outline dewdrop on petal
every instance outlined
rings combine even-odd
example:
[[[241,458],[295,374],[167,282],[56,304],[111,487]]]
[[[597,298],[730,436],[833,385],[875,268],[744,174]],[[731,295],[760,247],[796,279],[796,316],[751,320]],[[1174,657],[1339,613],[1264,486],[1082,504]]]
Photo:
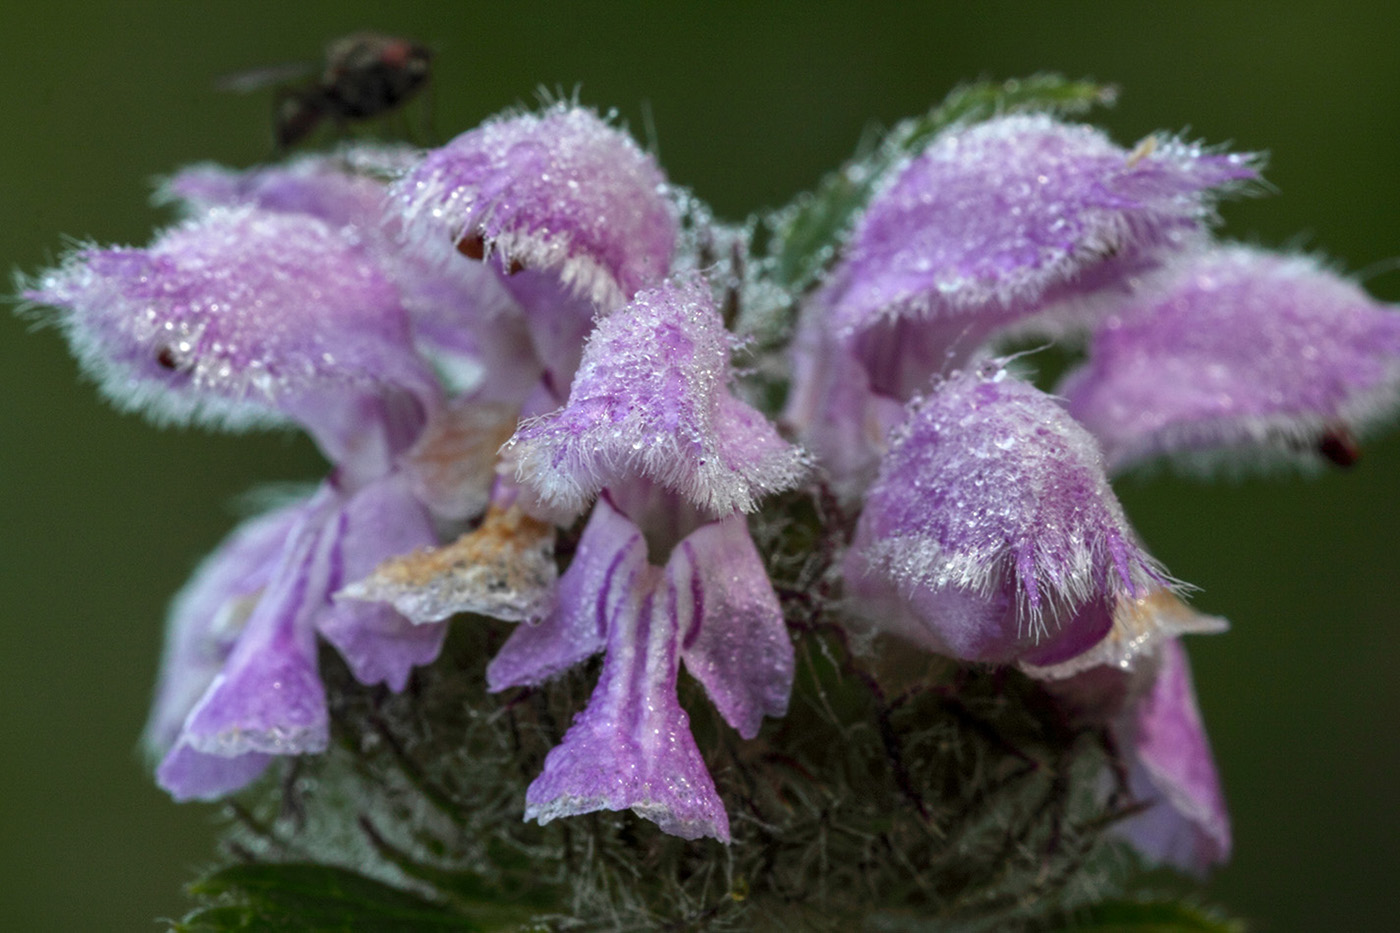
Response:
[[[1099,438],[1114,471],[1160,455],[1190,463],[1266,455],[1297,460],[1301,451],[1328,456],[1327,443],[1346,444],[1346,437],[1393,413],[1400,384],[1400,313],[1375,301],[1355,284],[1326,270],[1309,257],[1279,255],[1244,246],[1225,246],[1188,255],[1150,280],[1092,335],[1086,364],[1067,376],[1061,388],[1071,414]],[[1344,463],[1355,455],[1338,452],[1329,457]]]
[[[730,388],[729,337],[705,283],[689,279],[642,292],[631,304],[600,320],[590,338],[564,408],[522,424],[510,442],[508,454],[516,465],[516,477],[550,506],[576,512],[602,489],[634,475],[677,492],[712,515],[754,510],[760,497],[795,486],[809,466],[804,452],[784,441],[762,414],[734,396]]]
[[[1120,596],[1140,596],[1165,582],[1162,572],[1140,548],[1105,477],[1097,443],[1050,398],[994,364],[981,371],[955,374],[911,405],[867,497],[844,569],[856,612],[937,652],[967,661],[1058,663],[1088,649],[1111,630],[1113,609]]]
[[[1120,287],[1124,280],[1203,238],[1219,190],[1229,190],[1258,177],[1252,156],[1214,153],[1176,139],[1125,151],[1092,126],[1064,123],[1044,114],[1019,114],[946,129],[870,202],[820,300],[830,305],[830,327],[865,364],[878,391],[906,399],[944,366],[949,354],[964,360],[994,331],[1058,302]]]

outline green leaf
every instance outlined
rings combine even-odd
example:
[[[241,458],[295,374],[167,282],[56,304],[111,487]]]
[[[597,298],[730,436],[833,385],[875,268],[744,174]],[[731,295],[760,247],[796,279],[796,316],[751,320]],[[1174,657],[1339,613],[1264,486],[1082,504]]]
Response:
[[[1095,106],[1112,104],[1118,95],[1115,87],[1087,81],[1070,81],[1052,74],[998,82],[981,82],[958,86],[928,115],[901,123],[892,135],[904,154],[918,152],[938,132],[956,122],[977,122],[1002,113],[1040,111],[1072,115],[1086,112]]]
[[[1221,917],[1215,911],[1174,900],[1125,900],[1105,901],[1080,910],[1056,929],[1062,933],[1162,933],[1243,933],[1245,926],[1243,922]]]
[[[188,887],[191,894],[216,903],[192,912],[172,928],[180,933],[223,933],[227,931],[350,931],[373,930],[389,933],[419,933],[423,931],[471,931],[503,928],[498,925],[490,927],[411,893],[342,868],[319,864],[241,864],[222,870]]]
[[[1042,111],[1077,114],[1097,105],[1112,104],[1117,89],[1087,81],[1071,81],[1056,75],[1039,75],[1024,79],[1001,82],[979,82],[958,87],[926,115],[901,122],[877,144],[867,144],[852,160],[822,180],[815,191],[804,195],[775,215],[772,252],[778,284],[798,293],[810,287],[834,257],[837,247],[883,177],[906,157],[919,153],[938,132],[956,122],[977,122],[1005,112]]]
[[[380,856],[394,865],[407,876],[424,882],[442,894],[449,903],[460,906],[471,915],[488,915],[497,920],[508,918],[524,921],[530,914],[520,912],[522,908],[544,910],[553,906],[556,899],[552,889],[528,882],[536,879],[535,867],[517,853],[511,853],[502,846],[488,841],[487,847],[492,856],[492,863],[503,869],[494,883],[476,872],[445,869],[421,862],[389,842],[368,818],[361,817],[361,826]],[[517,862],[515,871],[504,870],[511,861]]]

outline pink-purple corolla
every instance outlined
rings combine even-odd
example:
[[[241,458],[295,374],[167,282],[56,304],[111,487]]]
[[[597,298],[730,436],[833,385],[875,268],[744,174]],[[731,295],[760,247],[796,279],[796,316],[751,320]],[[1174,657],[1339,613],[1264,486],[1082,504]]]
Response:
[[[718,293],[752,285],[707,255],[706,219],[629,137],[586,108],[562,104],[497,118],[428,153],[363,145],[242,173],[204,165],[174,175],[161,192],[187,216],[144,249],[81,249],[27,287],[26,298],[48,307],[106,396],[157,421],[232,429],[293,423],[314,437],[332,468],[318,490],[240,525],[199,569],[171,607],[166,655],[145,740],[161,785],[179,799],[224,797],[255,779],[275,756],[319,753],[328,744],[327,698],[317,670],[317,637],[333,645],[359,680],[403,691],[413,668],[434,661],[452,613],[483,612],[518,624],[487,670],[490,691],[541,684],[602,653],[594,693],[525,793],[525,815],[541,822],[601,809],[634,811],[673,835],[730,840],[729,816],[675,693],[681,667],[700,683],[722,719],[747,740],[787,709],[794,676],[794,645],[747,520],[777,493],[821,482],[857,514],[840,565],[842,618],[965,662],[1016,666],[1060,700],[1069,717],[1110,727],[1128,764],[1134,794],[1159,803],[1121,827],[1145,856],[1198,872],[1228,857],[1229,824],[1179,636],[1225,627],[1179,602],[1180,585],[1144,549],[1112,491],[1109,476],[1148,457],[1257,454],[1316,459],[1394,408],[1400,371],[1400,317],[1310,259],[1215,242],[1210,229],[1218,199],[1257,180],[1258,161],[1161,136],[1125,150],[1094,128],[1027,113],[946,127],[881,181],[815,289],[785,299],[798,312],[785,363],[790,385],[781,419],[772,419],[744,395]],[[1063,338],[1086,352],[1053,396],[1024,379],[1025,359],[995,355],[1009,337]],[[553,534],[585,519],[573,559],[556,574]],[[443,546],[474,556],[471,568],[432,558]]]

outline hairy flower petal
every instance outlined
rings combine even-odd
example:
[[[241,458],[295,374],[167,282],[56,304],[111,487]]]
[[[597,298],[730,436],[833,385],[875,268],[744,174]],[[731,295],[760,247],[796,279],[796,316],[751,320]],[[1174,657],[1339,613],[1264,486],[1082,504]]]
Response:
[[[1150,810],[1120,823],[1117,831],[1154,863],[1165,863],[1198,874],[1227,860],[1231,847],[1231,829],[1219,779],[1195,697],[1188,661],[1179,640],[1163,642],[1160,652],[1161,665],[1152,689],[1138,704],[1123,727],[1123,743],[1132,749],[1131,788],[1137,798],[1156,802]]]
[[[680,637],[675,589],[662,585],[660,569],[644,565],[607,620],[607,652],[601,676],[586,709],[578,716],[560,744],[548,753],[542,772],[526,789],[526,818],[546,823],[556,818],[595,811],[630,809],[669,833],[690,839],[708,836],[727,842],[730,834],[727,815],[689,728],[689,718],[676,699]]]
[[[343,147],[332,154],[303,155],[286,163],[241,171],[210,164],[191,166],[175,174],[159,189],[156,199],[180,203],[190,215],[221,207],[253,206],[265,211],[309,215],[337,228],[368,250],[398,291],[400,301],[414,322],[414,339],[457,391],[473,390],[518,404],[538,377],[538,364],[524,312],[498,275],[481,263],[466,262],[449,242],[432,251],[401,242],[401,219],[391,208],[395,202],[388,197],[389,178],[399,176],[422,160],[416,149],[361,144]],[[581,313],[582,327],[590,325],[592,305]]]
[[[729,394],[729,338],[706,286],[692,280],[642,292],[630,306],[600,320],[588,342],[565,408],[521,426],[510,443],[519,481],[534,490],[547,505],[578,511],[603,488],[643,477],[679,492],[714,515],[753,510],[760,496],[792,486],[806,469],[805,454],[785,442],[761,414]]]
[[[895,612],[872,612],[878,622],[935,650],[967,660],[1053,664],[1086,650],[1109,630],[1117,597],[1144,595],[1163,579],[1151,559],[1141,551],[1103,472],[1102,458],[1093,439],[1050,398],[997,368],[978,373],[958,373],[910,408],[908,419],[893,439],[859,521],[845,571],[854,594]]]
[[[165,232],[147,249],[83,249],[25,291],[27,299],[59,308],[58,319],[82,363],[119,407],[144,411],[159,423],[211,422],[236,427],[277,419],[310,394],[376,393],[388,388],[407,390],[430,403],[438,391],[432,373],[414,351],[407,317],[393,288],[374,261],[347,236],[312,216],[268,212],[246,207],[214,211]]]
[[[679,602],[678,619],[689,624],[682,634],[681,656],[687,671],[705,686],[708,696],[725,720],[745,738],[755,738],[764,716],[782,717],[786,712],[794,674],[794,652],[777,598],[742,515],[735,515],[701,526],[677,544],[667,564],[668,583]]]
[[[276,569],[277,561],[292,530],[303,519],[306,503],[298,502],[244,522],[211,553],[173,600],[166,626],[164,653],[153,706],[142,740],[146,752],[158,759],[172,749],[185,718],[225,664],[249,616]]]
[[[1046,115],[1011,115],[945,131],[873,201],[854,233],[828,288],[833,330],[852,342],[880,391],[906,398],[946,364],[948,352],[964,359],[993,329],[1040,310],[1056,300],[1083,295],[1113,284],[1195,239],[1213,209],[1210,189],[1256,177],[1249,157],[1212,154],[1182,142],[1151,140],[1129,153],[1093,127],[1060,123]]]
[[[665,177],[652,159],[628,137],[585,108],[559,104],[539,114],[514,115],[490,121],[433,151],[395,187],[411,241],[436,249],[457,244],[466,255],[497,256],[504,272],[521,267],[548,272],[574,293],[606,310],[620,305],[642,287],[659,282],[668,270],[677,235],[675,212],[667,197]]]
[[[395,473],[358,491],[333,519],[326,532],[330,550],[331,576],[327,585],[329,594],[337,591],[348,581],[358,580],[386,558],[437,543],[437,537],[426,510],[412,496],[403,477]],[[333,598],[316,617],[317,629],[339,652],[358,681],[365,684],[382,682],[395,692],[402,691],[413,668],[436,660],[446,636],[446,624],[417,625],[388,605]]]
[[[1315,451],[1339,430],[1353,431],[1395,410],[1400,399],[1400,314],[1382,307],[1356,285],[1324,270],[1311,258],[1274,254],[1247,247],[1228,247],[1188,256],[1151,281],[1094,335],[1086,365],[1068,377],[1061,391],[1072,414],[1098,437],[1113,469],[1160,454],[1197,455],[1262,448],[1285,452]]]
[[[569,567],[560,578],[552,611],[539,623],[519,625],[487,668],[487,685],[493,693],[513,686],[537,685],[554,677],[602,650],[607,643],[607,624],[638,583],[646,564],[647,550],[641,532],[604,498],[596,504]]]

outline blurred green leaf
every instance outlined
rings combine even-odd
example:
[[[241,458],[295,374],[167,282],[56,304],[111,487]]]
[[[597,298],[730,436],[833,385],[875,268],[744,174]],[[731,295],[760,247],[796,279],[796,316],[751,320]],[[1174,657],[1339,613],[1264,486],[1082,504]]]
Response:
[[[492,864],[502,869],[497,877],[489,880],[476,872],[446,869],[422,862],[389,842],[367,818],[361,818],[361,827],[379,854],[407,876],[424,882],[442,894],[448,902],[481,919],[502,922],[509,920],[524,921],[531,915],[521,909],[547,910],[555,906],[556,896],[551,888],[537,884],[537,868],[521,855],[496,841],[487,841],[487,848],[492,856]]]
[[[1056,928],[1061,933],[1243,933],[1245,926],[1243,922],[1222,917],[1212,910],[1174,900],[1109,900],[1075,912],[1072,918]]]
[[[223,933],[227,931],[352,931],[373,930],[388,933],[412,933],[447,930],[466,931],[502,928],[488,926],[408,892],[342,868],[311,864],[251,864],[229,867],[189,886],[190,894],[216,903],[192,912],[172,928],[179,933]]]
[[[778,282],[787,289],[800,292],[810,287],[834,256],[837,246],[886,173],[908,156],[918,153],[939,131],[957,122],[977,122],[1001,113],[1035,111],[1078,114],[1094,106],[1111,104],[1116,96],[1116,88],[1087,81],[1071,81],[1057,75],[1038,75],[1025,79],[967,84],[954,89],[943,101],[926,115],[901,122],[877,143],[866,143],[853,159],[823,179],[815,191],[803,195],[775,216],[772,253]]]

